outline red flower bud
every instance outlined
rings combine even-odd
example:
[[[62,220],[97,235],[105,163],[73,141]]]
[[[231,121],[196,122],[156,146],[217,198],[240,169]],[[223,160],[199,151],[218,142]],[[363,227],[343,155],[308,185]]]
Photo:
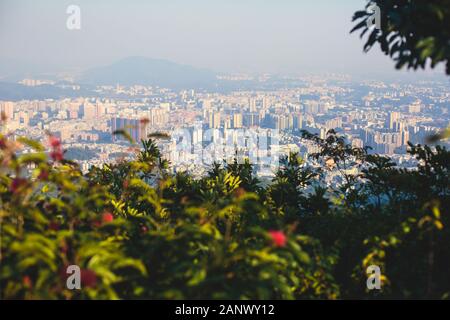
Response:
[[[269,231],[269,234],[272,239],[273,243],[274,246],[279,247],[283,247],[286,245],[287,239],[286,235],[281,231]]]
[[[66,281],[69,275],[68,273],[67,275],[67,269],[69,265],[70,264],[64,263],[62,267],[59,269],[58,274],[62,280]]]
[[[63,159],[63,154],[61,150],[58,150],[50,152],[50,157],[55,161],[62,161]]]
[[[50,136],[49,138],[49,142],[51,146],[51,147],[56,148],[60,147],[61,146],[61,142],[58,138],[54,136]]]
[[[28,288],[31,288],[32,286],[32,282],[31,278],[27,275],[23,277],[23,285]]]
[[[102,215],[102,222],[105,223],[109,223],[113,221],[114,219],[114,217],[111,213],[107,212]]]
[[[97,277],[94,271],[87,269],[82,269],[81,272],[81,282],[82,286],[90,287],[94,287],[96,285],[97,281]]]

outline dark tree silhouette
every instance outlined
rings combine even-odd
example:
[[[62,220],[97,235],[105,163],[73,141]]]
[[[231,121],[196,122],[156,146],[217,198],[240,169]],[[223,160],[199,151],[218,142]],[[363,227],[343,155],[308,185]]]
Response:
[[[446,74],[450,76],[450,0],[374,0],[368,2],[365,10],[357,11],[353,17],[353,21],[358,22],[350,32],[361,30],[360,36],[369,35],[363,49],[368,52],[375,44],[379,43],[382,51],[396,62],[396,68],[399,69],[405,66],[415,70],[419,68],[425,69],[428,65],[433,68],[440,63],[446,63]],[[381,22],[381,28],[369,27],[367,23],[371,20],[374,11],[369,8],[374,5],[379,6]]]

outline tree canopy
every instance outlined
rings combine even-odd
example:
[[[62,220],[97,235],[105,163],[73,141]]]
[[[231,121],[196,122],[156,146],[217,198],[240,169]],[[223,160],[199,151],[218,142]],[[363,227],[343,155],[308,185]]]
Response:
[[[391,57],[396,63],[396,68],[399,69],[404,67],[415,70],[419,68],[424,69],[429,66],[433,68],[441,63],[445,64],[446,74],[450,76],[450,0],[373,0],[367,2],[365,10],[357,11],[353,17],[353,21],[357,22],[351,32],[361,30],[360,37],[368,36],[363,51],[369,51],[377,42],[380,46],[382,52]],[[374,12],[374,4],[379,8],[381,21],[379,29],[375,26],[368,24]]]

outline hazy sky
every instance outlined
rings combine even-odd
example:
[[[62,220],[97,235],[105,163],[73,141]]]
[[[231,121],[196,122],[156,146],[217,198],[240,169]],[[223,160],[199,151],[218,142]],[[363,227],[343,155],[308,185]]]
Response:
[[[362,53],[363,41],[355,34],[350,35],[352,13],[363,8],[366,0],[144,0],[0,0],[0,61],[11,66],[18,62],[23,66],[38,66],[45,70],[76,69],[109,64],[126,56],[142,56],[167,59],[180,63],[226,72],[320,73],[324,72],[369,73],[389,73],[393,71],[393,62],[376,50],[368,54]],[[66,28],[66,9],[71,3],[81,7],[81,31],[71,31]]]

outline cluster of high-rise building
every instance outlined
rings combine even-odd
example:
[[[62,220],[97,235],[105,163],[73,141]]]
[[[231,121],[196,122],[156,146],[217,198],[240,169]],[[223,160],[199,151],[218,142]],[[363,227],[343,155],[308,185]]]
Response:
[[[212,146],[228,159],[238,154],[259,158],[276,153],[280,156],[291,151],[299,151],[306,159],[309,154],[317,151],[317,146],[301,138],[300,130],[306,130],[325,139],[328,131],[332,129],[345,136],[354,147],[371,147],[373,152],[389,155],[400,163],[406,164],[412,160],[406,153],[408,142],[424,143],[429,135],[449,125],[450,92],[445,84],[419,83],[415,85],[387,84],[381,82],[351,83],[346,77],[341,81],[328,81],[323,78],[300,78],[287,88],[276,86],[270,89],[246,91],[214,92],[188,90],[176,91],[167,89],[142,86],[124,87],[98,87],[94,96],[73,98],[38,100],[0,101],[0,110],[8,122],[1,130],[44,140],[47,131],[59,136],[67,149],[95,150],[98,156],[80,161],[86,170],[93,165],[101,165],[127,153],[127,143],[123,138],[111,133],[123,129],[137,142],[146,138],[149,133],[161,131],[173,136],[170,140],[161,142],[161,147],[175,170],[189,170],[201,175],[211,161],[204,161],[205,151]],[[23,80],[29,85],[40,85],[40,81]],[[268,137],[269,145],[262,148],[262,141]]]

